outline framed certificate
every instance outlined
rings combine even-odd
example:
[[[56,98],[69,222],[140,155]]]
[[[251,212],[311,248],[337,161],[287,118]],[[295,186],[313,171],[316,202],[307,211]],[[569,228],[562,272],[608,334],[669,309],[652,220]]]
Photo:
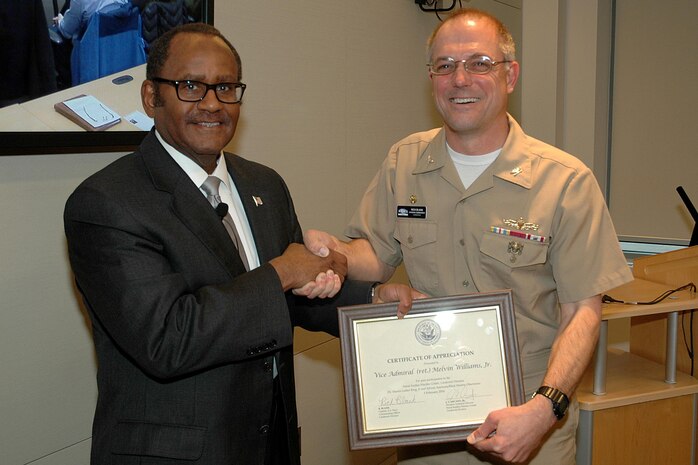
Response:
[[[397,303],[344,307],[338,308],[350,447],[354,450],[463,440],[484,421],[490,411],[524,403],[524,397],[511,290],[416,300],[405,319],[397,319]]]

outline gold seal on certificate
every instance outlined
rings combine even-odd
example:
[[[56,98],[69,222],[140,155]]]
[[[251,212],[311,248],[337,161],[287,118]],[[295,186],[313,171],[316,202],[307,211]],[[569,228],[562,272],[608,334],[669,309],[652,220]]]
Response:
[[[360,449],[464,440],[470,432],[479,426],[490,411],[523,403],[524,398],[511,291],[505,291],[416,300],[410,313],[402,321],[396,318],[396,304],[363,305],[339,308],[339,316],[350,447]]]

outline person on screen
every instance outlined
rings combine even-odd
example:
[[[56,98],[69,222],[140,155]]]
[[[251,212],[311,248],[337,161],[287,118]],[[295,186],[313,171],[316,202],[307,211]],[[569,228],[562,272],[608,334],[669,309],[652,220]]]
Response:
[[[75,39],[80,37],[87,27],[89,21],[93,14],[111,5],[120,5],[127,4],[129,0],[71,0],[70,6],[64,15],[60,13],[53,18],[53,22],[58,32],[66,39]]]
[[[372,282],[344,281],[347,260],[338,252],[319,258],[302,246],[302,232],[285,182],[274,170],[223,150],[235,134],[244,91],[240,57],[229,41],[213,26],[194,22],[168,31],[156,41],[149,55],[141,91],[143,108],[156,124],[135,153],[124,156],[81,183],[66,202],[64,218],[70,263],[90,317],[98,362],[98,397],[93,426],[91,464],[116,465],[131,463],[181,463],[205,465],[300,465],[293,364],[293,326],[338,334],[337,305],[400,300],[400,312],[404,314],[417,294],[405,285],[377,285]],[[312,281],[320,298],[336,293],[332,299],[319,301],[295,296],[290,290]]]
[[[520,65],[516,60],[514,41],[504,25],[493,15],[474,9],[458,10],[436,28],[428,41],[427,67],[436,106],[443,119],[443,127],[411,135],[393,145],[344,233],[353,240],[347,243],[320,231],[307,231],[305,245],[321,255],[332,249],[348,256],[350,278],[385,281],[400,263],[404,263],[411,285],[432,297],[512,289],[527,403],[491,412],[482,425],[461,443],[399,449],[399,464],[460,465],[487,463],[574,464],[578,408],[574,393],[595,349],[601,317],[601,293],[632,280],[603,197],[591,171],[573,156],[525,134],[517,122],[507,112],[508,97],[519,79]]]

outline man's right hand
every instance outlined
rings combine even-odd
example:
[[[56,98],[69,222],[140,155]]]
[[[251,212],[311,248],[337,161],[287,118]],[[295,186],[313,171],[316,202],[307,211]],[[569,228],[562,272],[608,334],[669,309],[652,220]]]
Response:
[[[304,232],[304,242],[306,247],[315,254],[323,257],[327,256],[330,250],[340,251],[346,255],[346,251],[339,248],[347,244],[341,243],[336,237],[326,232],[312,229]]]
[[[395,267],[388,265],[379,259],[370,242],[366,239],[353,239],[349,242],[345,242],[326,232],[312,229],[304,232],[304,242],[306,247],[316,255],[325,256],[331,250],[347,256],[348,270],[347,278],[356,280],[385,282],[394,274]]]
[[[303,287],[307,282],[314,281],[322,273],[326,273],[330,270],[343,281],[347,273],[347,260],[345,256],[333,250],[328,250],[327,256],[321,257],[312,253],[302,245],[293,243],[286,249],[282,255],[271,260],[270,263],[275,269],[281,281],[284,291],[291,289]]]

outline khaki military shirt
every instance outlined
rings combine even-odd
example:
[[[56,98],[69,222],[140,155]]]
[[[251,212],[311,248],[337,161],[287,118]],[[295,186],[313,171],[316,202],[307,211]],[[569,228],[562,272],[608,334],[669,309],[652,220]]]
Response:
[[[395,144],[365,194],[345,233],[348,237],[368,239],[381,260],[394,267],[404,262],[412,286],[434,297],[512,288],[518,338],[527,393],[537,389],[546,369],[551,346],[559,326],[559,303],[572,303],[598,294],[632,280],[632,276],[619,246],[614,228],[604,200],[592,172],[576,158],[554,147],[526,135],[510,116],[510,132],[499,156],[468,189],[464,188],[447,150],[444,130],[439,129],[413,134]]]

